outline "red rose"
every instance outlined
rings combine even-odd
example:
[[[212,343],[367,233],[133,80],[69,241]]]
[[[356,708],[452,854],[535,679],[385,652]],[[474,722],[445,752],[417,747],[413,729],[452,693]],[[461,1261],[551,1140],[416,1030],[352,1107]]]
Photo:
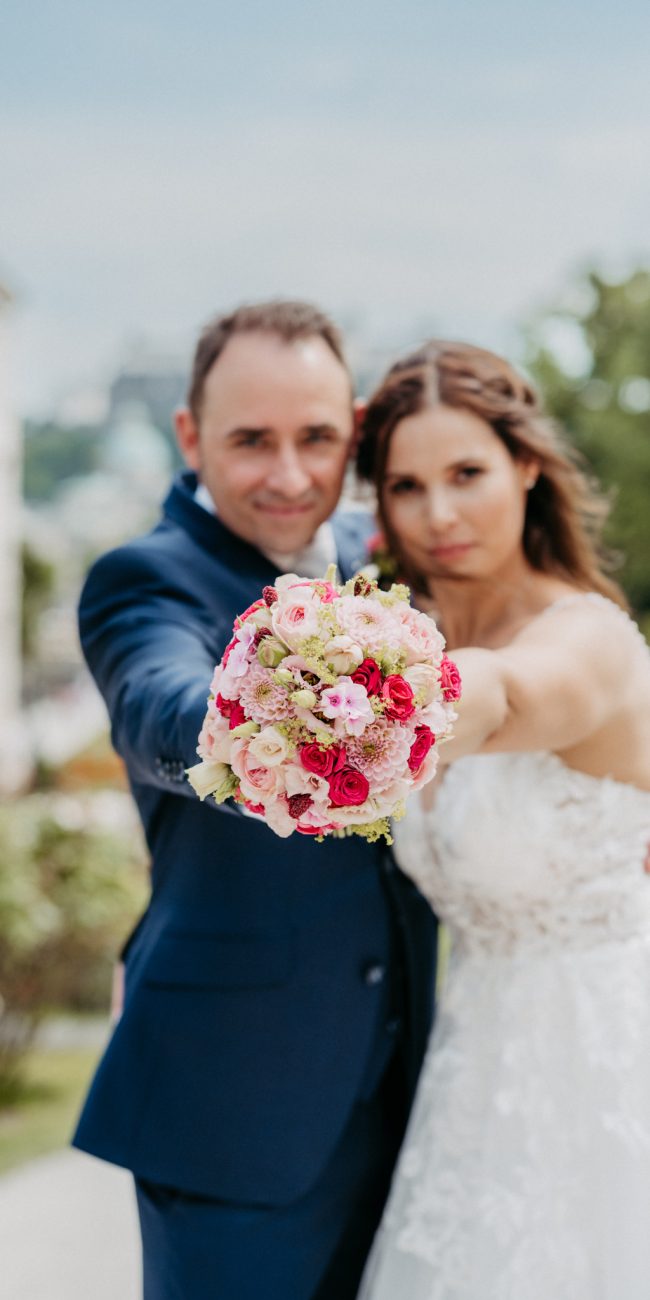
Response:
[[[415,738],[410,751],[408,762],[408,766],[413,775],[416,775],[435,741],[435,736],[427,724],[421,724],[415,728]]]
[[[391,674],[386,677],[381,688],[381,696],[386,705],[385,712],[386,717],[394,720],[405,721],[412,715],[415,709],[413,698],[413,690],[407,681],[398,674]]]
[[[228,715],[229,719],[229,729],[232,730],[238,726],[248,721],[247,717],[241,704],[237,701],[232,701],[230,711]]]
[[[440,667],[440,681],[444,697],[446,701],[454,701],[460,699],[462,686],[460,673],[456,665],[447,655],[443,655]]]
[[[382,679],[381,671],[377,663],[371,658],[365,658],[357,668],[351,675],[351,680],[356,683],[364,686],[369,696],[379,694],[381,689]]]
[[[365,802],[369,792],[369,784],[365,775],[358,770],[350,766],[345,766],[340,770],[334,772],[329,780],[330,802],[335,806],[344,806],[359,805]]]
[[[235,627],[239,628],[255,611],[266,606],[266,601],[263,599],[258,599],[249,606],[235,621]]]
[[[306,770],[312,772],[321,777],[328,778],[335,772],[344,767],[346,759],[346,753],[343,746],[333,745],[326,747],[321,747],[316,741],[302,745],[299,752],[302,765]]]
[[[225,699],[218,693],[215,699],[215,704],[219,712],[222,716],[227,718],[230,717],[233,702],[231,700]]]
[[[302,834],[312,836],[323,836],[333,831],[341,828],[335,823],[330,823],[319,826],[304,825],[297,823],[296,830]]]
[[[238,643],[236,637],[233,637],[226,647],[223,653],[222,660],[223,667],[227,665],[230,654],[234,647]]]

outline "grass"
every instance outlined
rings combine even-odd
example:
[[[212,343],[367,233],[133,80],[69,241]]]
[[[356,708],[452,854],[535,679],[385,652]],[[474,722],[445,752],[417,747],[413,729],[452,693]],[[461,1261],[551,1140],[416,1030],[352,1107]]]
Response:
[[[33,1050],[25,1064],[24,1083],[15,1101],[0,1110],[0,1173],[4,1173],[26,1161],[64,1147],[68,1142],[86,1090],[98,1058],[97,1047],[77,1047],[61,1050]]]

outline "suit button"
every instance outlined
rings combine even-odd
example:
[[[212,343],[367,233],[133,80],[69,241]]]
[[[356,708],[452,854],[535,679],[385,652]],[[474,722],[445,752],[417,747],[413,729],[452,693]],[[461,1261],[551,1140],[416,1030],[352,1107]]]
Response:
[[[377,986],[383,982],[386,974],[386,970],[385,966],[378,962],[374,962],[369,964],[364,968],[363,975],[365,984],[369,987]]]

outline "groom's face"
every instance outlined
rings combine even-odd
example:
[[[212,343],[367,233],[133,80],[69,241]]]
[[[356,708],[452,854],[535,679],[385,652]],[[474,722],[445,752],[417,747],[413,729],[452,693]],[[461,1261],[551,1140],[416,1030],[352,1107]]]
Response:
[[[320,335],[286,342],[272,333],[248,332],[233,335],[206,377],[198,422],[187,409],[177,414],[177,432],[182,455],[211,493],[220,518],[231,530],[263,551],[291,553],[308,544],[320,524],[334,511],[339,498],[353,435],[352,397],[348,373]]]

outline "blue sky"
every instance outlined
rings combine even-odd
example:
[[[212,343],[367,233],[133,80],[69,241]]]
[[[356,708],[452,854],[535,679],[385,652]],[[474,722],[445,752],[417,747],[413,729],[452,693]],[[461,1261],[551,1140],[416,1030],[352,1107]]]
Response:
[[[647,3],[497,3],[334,0],[327,4],[115,1],[98,9],[76,0],[15,1],[4,11],[0,71],[0,273],[18,292],[13,341],[16,398],[22,411],[44,411],[70,389],[106,376],[135,336],[186,348],[206,316],[241,299],[280,293],[312,296],[344,320],[363,319],[367,332],[390,348],[430,327],[512,349],[517,321],[556,295],[575,270],[594,261],[615,271],[650,257],[650,96],[647,73],[650,13]]]

